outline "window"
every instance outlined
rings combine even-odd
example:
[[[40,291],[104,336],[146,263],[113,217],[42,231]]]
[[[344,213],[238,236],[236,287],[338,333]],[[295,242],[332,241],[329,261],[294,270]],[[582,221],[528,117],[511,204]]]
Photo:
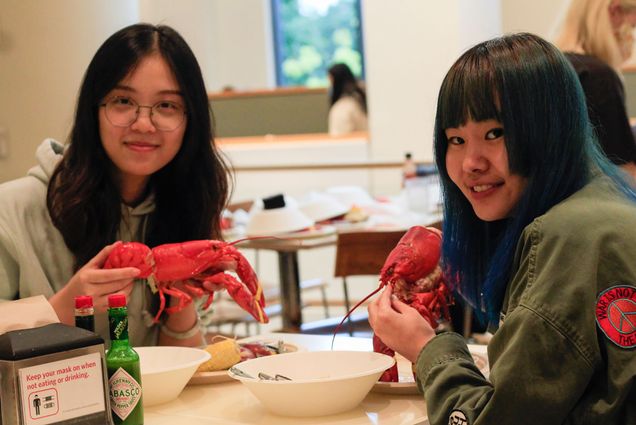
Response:
[[[277,86],[291,86],[324,87],[328,85],[327,69],[335,63],[346,63],[357,78],[364,79],[364,70],[360,5],[360,0],[271,0],[274,31],[274,38]]]

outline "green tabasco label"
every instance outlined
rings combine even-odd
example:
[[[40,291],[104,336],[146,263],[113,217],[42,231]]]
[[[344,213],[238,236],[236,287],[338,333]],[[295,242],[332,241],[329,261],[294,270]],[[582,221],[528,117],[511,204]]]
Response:
[[[109,377],[110,398],[111,408],[112,412],[124,422],[134,410],[141,399],[142,392],[141,387],[137,380],[124,369],[120,367]]]
[[[127,316],[122,317],[120,316],[110,316],[109,319],[109,323],[110,335],[111,341],[118,340],[128,340],[128,320]]]

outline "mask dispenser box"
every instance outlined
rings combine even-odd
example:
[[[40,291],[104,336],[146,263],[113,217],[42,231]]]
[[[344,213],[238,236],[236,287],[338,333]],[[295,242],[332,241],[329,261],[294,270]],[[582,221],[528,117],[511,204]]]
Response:
[[[113,424],[110,411],[107,373],[104,350],[104,341],[99,335],[83,329],[58,323],[53,323],[42,327],[10,331],[0,336],[0,423],[14,425],[79,424],[96,425]]]

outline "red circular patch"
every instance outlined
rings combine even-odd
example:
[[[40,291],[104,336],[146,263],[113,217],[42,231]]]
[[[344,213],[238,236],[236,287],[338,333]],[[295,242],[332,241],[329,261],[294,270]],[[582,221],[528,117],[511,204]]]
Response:
[[[620,347],[629,348],[636,347],[636,287],[625,285],[616,285],[602,292],[598,298],[596,308],[596,318],[598,326],[610,340]]]

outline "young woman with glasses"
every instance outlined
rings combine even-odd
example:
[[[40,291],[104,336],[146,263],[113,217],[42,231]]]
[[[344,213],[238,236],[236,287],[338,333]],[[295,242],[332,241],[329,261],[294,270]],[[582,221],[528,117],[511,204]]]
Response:
[[[96,331],[107,338],[108,327],[105,315],[108,294],[125,293],[129,302],[130,337],[133,345],[196,345],[202,343],[194,306],[164,318],[160,326],[151,323],[159,303],[145,284],[135,283],[136,268],[100,269],[116,241],[141,241],[152,247],[160,244],[199,239],[220,239],[220,217],[228,195],[227,169],[214,144],[210,109],[202,75],[196,58],[184,39],[171,27],[136,24],[118,31],[105,41],[90,62],[81,86],[73,127],[66,147],[48,138],[37,150],[38,165],[26,177],[0,185],[0,299],[11,300],[40,294],[46,296],[62,322],[73,324],[73,303],[75,295],[93,295],[96,312]]]
[[[532,34],[516,34],[483,42],[464,53],[449,70],[439,92],[434,136],[435,156],[442,182],[444,205],[442,264],[445,278],[491,326],[494,334],[488,346],[490,373],[488,380],[477,368],[461,335],[451,332],[437,334],[416,311],[393,297],[389,288],[369,306],[369,320],[375,332],[386,344],[416,364],[417,377],[424,393],[430,424],[636,424],[636,261],[636,193],[624,174],[601,153],[589,121],[583,92],[573,67],[555,46]]]

